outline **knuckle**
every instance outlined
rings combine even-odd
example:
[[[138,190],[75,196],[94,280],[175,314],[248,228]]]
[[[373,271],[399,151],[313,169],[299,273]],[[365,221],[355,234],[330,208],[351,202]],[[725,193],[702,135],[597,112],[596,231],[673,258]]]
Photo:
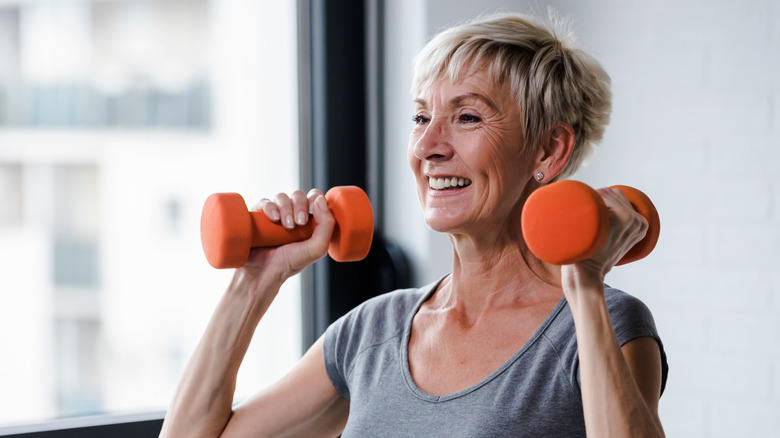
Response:
[[[261,199],[255,203],[251,210],[256,211],[264,210],[269,203],[270,205],[271,201],[267,198],[261,198]]]
[[[634,212],[631,219],[632,223],[632,228],[636,229],[640,231],[647,230],[645,229],[649,226],[647,221],[642,215],[637,212]]]
[[[283,208],[284,208],[289,205],[291,201],[288,195],[284,193],[278,193],[274,198],[274,202],[278,207]]]

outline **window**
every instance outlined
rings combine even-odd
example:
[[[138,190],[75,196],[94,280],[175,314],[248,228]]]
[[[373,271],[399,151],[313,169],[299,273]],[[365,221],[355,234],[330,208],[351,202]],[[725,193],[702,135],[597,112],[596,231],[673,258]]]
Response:
[[[164,411],[186,364],[230,278],[231,272],[210,268],[200,248],[200,209],[210,192],[239,191],[248,202],[298,187],[296,2],[179,0],[126,0],[16,1],[0,4],[0,301],[0,389],[0,426],[93,414]],[[237,400],[279,378],[302,354],[299,282],[289,281],[262,322],[239,375]]]
[[[17,226],[22,223],[22,192],[21,165],[17,163],[0,163],[0,226],[4,227]]]

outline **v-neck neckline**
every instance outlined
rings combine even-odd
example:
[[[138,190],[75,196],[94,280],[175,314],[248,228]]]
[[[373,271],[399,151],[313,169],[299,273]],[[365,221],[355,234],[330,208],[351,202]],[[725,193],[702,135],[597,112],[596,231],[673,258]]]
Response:
[[[443,402],[461,397],[477,390],[495,379],[505,371],[515,362],[539,339],[567,303],[563,296],[533,334],[518,351],[504,363],[485,378],[475,384],[452,393],[441,395],[429,394],[418,387],[412,376],[409,358],[409,346],[414,319],[424,303],[435,293],[441,283],[447,276],[446,275],[432,285],[427,293],[423,294],[416,304],[413,310],[405,321],[403,334],[400,344],[400,350],[401,364],[403,377],[410,391],[419,398],[431,402]]]

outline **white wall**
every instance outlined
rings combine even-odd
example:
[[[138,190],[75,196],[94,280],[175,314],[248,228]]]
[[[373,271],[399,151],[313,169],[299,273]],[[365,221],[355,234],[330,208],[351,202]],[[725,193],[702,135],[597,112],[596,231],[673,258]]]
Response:
[[[614,112],[603,144],[589,165],[574,177],[595,186],[626,184],[643,189],[655,202],[662,219],[662,233],[656,250],[645,260],[615,269],[606,281],[641,298],[652,308],[669,356],[670,374],[667,390],[661,401],[661,414],[668,436],[703,437],[776,436],[780,426],[780,176],[775,170],[780,162],[780,75],[780,4],[771,0],[741,1],[711,0],[635,2],[599,1],[486,1],[480,2],[429,0],[415,5],[388,5],[387,142],[388,231],[412,256],[420,284],[447,271],[450,258],[447,242],[424,228],[404,156],[411,108],[408,92],[412,56],[437,29],[489,11],[546,11],[548,3],[574,19],[574,30],[613,78]]]

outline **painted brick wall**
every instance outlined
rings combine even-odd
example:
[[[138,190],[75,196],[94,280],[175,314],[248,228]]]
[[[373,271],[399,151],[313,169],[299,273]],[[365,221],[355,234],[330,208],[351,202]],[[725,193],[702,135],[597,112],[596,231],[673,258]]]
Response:
[[[669,356],[671,375],[659,409],[669,437],[780,437],[780,2],[773,0],[657,0],[646,2],[613,0],[499,1],[428,0],[426,7],[410,1],[399,2],[400,8],[410,8],[388,24],[388,47],[407,46],[404,55],[391,59],[394,93],[387,96],[397,116],[388,110],[388,144],[403,149],[408,128],[408,69],[413,55],[437,29],[489,11],[546,11],[548,4],[573,17],[575,32],[603,64],[613,78],[614,112],[606,137],[588,166],[574,177],[596,186],[627,183],[643,190],[655,201],[662,219],[662,233],[656,250],[645,260],[613,270],[607,281],[643,299],[654,313]],[[421,279],[435,278],[448,262],[440,253],[439,237],[420,239],[427,231],[415,230],[414,239],[404,238],[412,227],[407,219],[402,230],[388,230],[411,253]],[[413,216],[416,200],[408,186],[390,194],[399,208]],[[388,172],[388,182],[409,179],[408,171],[398,158]],[[414,32],[407,31],[410,22],[414,23]]]

